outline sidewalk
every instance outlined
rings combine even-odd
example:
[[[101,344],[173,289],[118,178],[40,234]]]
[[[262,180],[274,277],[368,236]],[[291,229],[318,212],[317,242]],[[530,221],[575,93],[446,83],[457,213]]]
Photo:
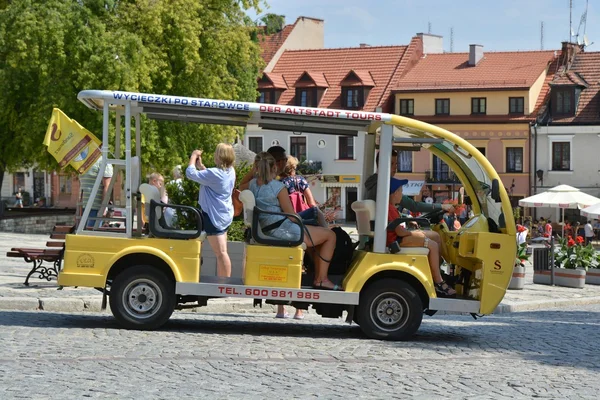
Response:
[[[59,291],[55,280],[50,282],[31,277],[29,287],[22,285],[31,265],[20,259],[5,257],[11,247],[44,247],[49,235],[16,234],[0,232],[0,310],[40,310],[60,312],[100,311],[102,295],[97,290],[88,288],[65,288]],[[575,289],[533,284],[533,269],[529,262],[526,269],[526,284],[524,290],[509,290],[501,304],[496,308],[496,313],[513,312],[600,303],[600,286],[586,285],[585,289]],[[257,312],[273,312],[273,306],[267,305],[262,308],[253,308],[251,299],[222,298],[210,300],[207,307],[196,309],[200,313]],[[355,239],[355,227],[342,226]]]

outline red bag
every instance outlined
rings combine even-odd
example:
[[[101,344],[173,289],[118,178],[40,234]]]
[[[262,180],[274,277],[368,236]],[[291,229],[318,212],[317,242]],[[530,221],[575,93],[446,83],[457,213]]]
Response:
[[[293,208],[296,213],[303,211],[310,208],[310,207],[307,203],[303,193],[299,191],[297,184],[297,177],[294,180],[294,187],[295,191],[289,195]]]

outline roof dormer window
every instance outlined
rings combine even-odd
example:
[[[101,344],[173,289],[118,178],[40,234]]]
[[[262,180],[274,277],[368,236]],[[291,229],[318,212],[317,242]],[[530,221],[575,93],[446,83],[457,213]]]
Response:
[[[553,89],[552,104],[552,109],[553,115],[558,116],[573,116],[575,112],[575,87],[557,87]]]
[[[375,86],[373,79],[369,71],[351,70],[339,84],[342,88],[341,99],[341,104],[343,108],[350,109],[362,109],[364,106],[368,97],[371,88]]]
[[[257,99],[257,103],[277,104],[281,95],[283,91],[287,89],[287,85],[281,74],[280,75],[269,73],[264,73],[262,77],[258,81],[258,89],[259,95]]]
[[[308,72],[308,71],[302,74],[295,84],[295,103],[297,106],[308,107],[318,107],[322,97],[329,85],[323,73]]]

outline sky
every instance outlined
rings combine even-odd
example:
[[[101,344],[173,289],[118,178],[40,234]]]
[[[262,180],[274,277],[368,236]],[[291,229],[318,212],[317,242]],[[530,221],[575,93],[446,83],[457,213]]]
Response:
[[[312,17],[324,20],[325,48],[357,46],[362,43],[373,45],[406,45],[417,32],[430,33],[443,36],[444,50],[450,51],[450,29],[454,31],[453,52],[468,52],[470,44],[482,44],[485,50],[498,51],[541,50],[541,22],[544,21],[544,32],[543,49],[548,50],[561,49],[561,42],[569,39],[569,0],[355,0],[266,0],[269,7],[264,7],[261,15],[249,14],[253,19],[267,13],[285,15],[287,24],[293,23],[298,16]],[[586,33],[589,42],[588,51],[600,51],[600,0],[589,0]],[[572,0],[572,30],[583,40],[584,28],[580,21],[586,7],[586,0]]]

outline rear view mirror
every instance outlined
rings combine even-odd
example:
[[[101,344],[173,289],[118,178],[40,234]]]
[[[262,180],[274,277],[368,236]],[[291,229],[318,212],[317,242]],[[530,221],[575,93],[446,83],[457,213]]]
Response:
[[[493,179],[492,181],[491,192],[491,198],[496,202],[500,202],[501,200],[500,196],[499,183],[497,179]]]

